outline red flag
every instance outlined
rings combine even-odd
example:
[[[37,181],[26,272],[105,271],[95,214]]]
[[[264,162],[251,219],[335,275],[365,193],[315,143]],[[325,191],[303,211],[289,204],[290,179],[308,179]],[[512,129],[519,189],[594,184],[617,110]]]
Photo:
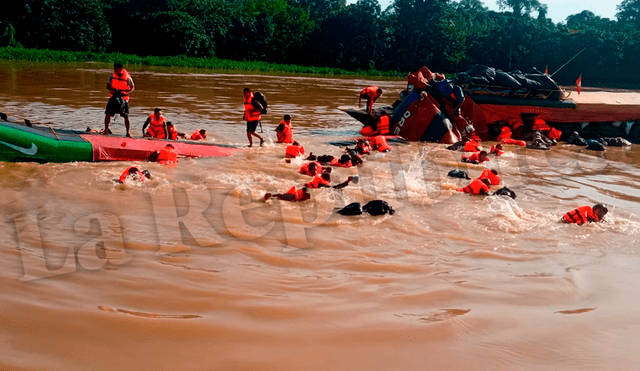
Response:
[[[548,65],[546,65],[545,68],[544,74],[547,75],[548,75]]]
[[[581,90],[581,82],[582,78],[581,77],[581,73],[576,81],[576,85],[578,94],[580,94]]]

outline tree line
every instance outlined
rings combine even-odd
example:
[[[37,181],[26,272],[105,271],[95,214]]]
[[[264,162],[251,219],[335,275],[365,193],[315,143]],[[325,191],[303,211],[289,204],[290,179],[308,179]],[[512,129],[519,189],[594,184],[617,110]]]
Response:
[[[635,73],[635,61],[640,59],[640,0],[624,0],[618,7],[617,20],[600,17],[587,10],[570,16],[563,22],[556,24],[547,17],[547,8],[537,0],[498,0],[502,12],[489,11],[480,0],[396,0],[383,12],[377,0],[363,0],[347,5],[345,0],[25,0],[8,4],[0,17],[0,45],[72,51],[112,52],[145,56],[181,56],[265,62],[369,71],[414,71],[425,65],[436,71],[464,71],[474,64],[481,64],[508,71],[519,70],[529,73],[534,67],[541,71],[546,67],[552,74],[578,53],[577,57],[555,74],[554,79],[562,84],[572,84],[580,73],[585,85],[640,87],[640,74]]]

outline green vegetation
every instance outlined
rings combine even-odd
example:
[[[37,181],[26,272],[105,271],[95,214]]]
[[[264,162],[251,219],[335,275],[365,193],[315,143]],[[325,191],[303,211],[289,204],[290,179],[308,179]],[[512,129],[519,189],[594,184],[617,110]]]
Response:
[[[348,6],[345,0],[25,0],[7,4],[0,16],[0,42],[2,58],[37,60],[67,60],[121,61],[130,64],[208,68],[230,70],[346,75],[403,76],[424,66],[436,71],[465,71],[475,64],[482,64],[508,71],[549,68],[552,73],[584,48],[582,54],[553,76],[560,84],[572,84],[581,73],[585,85],[640,87],[640,74],[636,73],[635,61],[640,59],[640,0],[624,0],[618,7],[617,21],[599,17],[588,11],[569,16],[564,22],[555,25],[546,15],[548,9],[537,0],[498,0],[503,12],[488,11],[480,0],[395,0],[384,13],[376,0],[360,0]]]
[[[44,49],[28,49],[20,47],[0,47],[0,59],[7,60],[18,60],[40,62],[104,62],[111,63],[117,61],[129,65],[136,65],[170,67],[197,68],[209,69],[221,71],[248,71],[264,73],[278,73],[316,75],[357,76],[366,76],[403,77],[406,75],[394,71],[362,70],[350,71],[338,68],[303,66],[262,62],[222,60],[214,57],[208,58],[203,58],[179,56],[160,57],[156,56],[139,56],[130,54],[95,52],[75,52]]]

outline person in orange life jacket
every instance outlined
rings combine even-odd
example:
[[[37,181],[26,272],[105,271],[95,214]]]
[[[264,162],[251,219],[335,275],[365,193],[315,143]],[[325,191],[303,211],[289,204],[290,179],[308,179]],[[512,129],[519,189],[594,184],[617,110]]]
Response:
[[[296,201],[301,202],[310,199],[311,196],[306,187],[297,190],[295,186],[292,186],[286,193],[278,194],[266,193],[263,200],[265,202],[271,198],[276,198],[280,200],[289,201]]]
[[[302,165],[298,172],[301,174],[305,175],[314,176],[325,172],[329,173],[333,170],[329,167],[325,168],[318,162],[314,161],[312,162],[308,162]]]
[[[368,140],[362,139],[358,139],[356,145],[355,149],[360,155],[369,154],[371,151],[371,146]]]
[[[367,103],[366,112],[371,113],[375,102],[382,94],[382,89],[377,86],[370,86],[361,90],[359,97],[359,104],[360,106],[362,98],[366,99],[366,105]]]
[[[315,188],[330,187],[336,189],[340,189],[345,187],[352,182],[357,183],[359,178],[356,176],[349,176],[347,180],[344,182],[334,186],[331,186],[330,181],[331,183],[331,178],[329,173],[324,173],[320,174],[316,174],[313,180],[305,184],[306,187],[311,188]]]
[[[178,132],[174,125],[173,125],[171,121],[168,121],[167,124],[168,139],[175,140],[179,137],[185,139],[186,139],[186,135],[187,134]]]
[[[177,164],[177,155],[172,144],[166,144],[166,146],[153,154],[150,158],[155,161],[164,165],[169,165],[169,166]]]
[[[362,158],[359,154],[355,149],[352,149],[346,148],[347,154],[350,156],[350,160],[353,166],[358,166],[362,164],[363,164],[363,162]]]
[[[105,135],[110,134],[109,127],[111,116],[118,114],[125,119],[126,137],[131,137],[130,132],[129,109],[129,95],[135,88],[133,80],[128,72],[121,63],[114,63],[114,72],[110,75],[106,86],[110,93],[110,98],[105,111],[104,129],[101,133]]]
[[[285,157],[288,158],[294,158],[305,154],[304,146],[303,146],[296,141],[294,141],[291,145],[287,146],[285,150]]]
[[[277,143],[285,143],[290,144],[294,142],[293,137],[291,122],[291,115],[285,114],[282,120],[275,130],[277,135]]]
[[[475,152],[469,156],[462,156],[461,159],[462,162],[477,164],[479,164],[491,160],[486,156],[488,155],[487,151],[483,150],[482,151],[476,152]]]
[[[595,204],[593,207],[589,206],[582,206],[575,209],[563,215],[561,221],[567,223],[575,223],[581,225],[588,222],[600,222],[607,213],[608,209],[602,204]]]
[[[260,135],[256,133],[256,130],[261,118],[261,111],[265,109],[258,101],[253,99],[254,95],[252,91],[248,88],[243,89],[243,102],[245,110],[243,117],[247,122],[247,127],[246,131],[249,142],[249,147],[252,147],[253,143],[252,137],[254,136],[260,139],[260,146],[263,147],[264,139]]]
[[[489,179],[481,179],[477,178],[473,179],[469,185],[463,188],[455,189],[459,192],[469,193],[475,195],[489,195],[489,187],[490,183]]]
[[[202,140],[206,139],[206,130],[204,129],[196,129],[192,134],[190,138],[192,140]]]
[[[143,181],[146,179],[151,179],[151,175],[149,171],[145,170],[141,171],[138,167],[134,166],[128,166],[119,177],[119,183],[124,183],[128,179],[139,181]]]
[[[471,139],[466,142],[465,143],[463,149],[464,152],[474,152],[481,151],[482,149],[478,142],[472,139]]]
[[[493,169],[485,169],[480,176],[479,179],[487,179],[489,180],[491,185],[499,185],[501,181],[501,177],[499,176],[497,171]]]
[[[353,166],[351,160],[351,156],[348,154],[344,154],[339,158],[341,159],[334,158],[330,161],[330,165],[333,166],[348,168]]]
[[[163,139],[168,138],[168,132],[166,122],[167,122],[166,117],[162,115],[162,112],[160,108],[155,108],[154,113],[149,116],[143,125],[142,129],[143,137],[150,137],[154,138]],[[145,129],[149,126],[148,130]]]
[[[379,135],[372,138],[370,143],[373,150],[377,150],[381,152],[390,152],[392,148],[388,145],[385,137],[381,135]]]
[[[492,145],[489,152],[491,154],[493,154],[497,156],[504,154],[503,147],[501,143],[497,143],[496,145]]]

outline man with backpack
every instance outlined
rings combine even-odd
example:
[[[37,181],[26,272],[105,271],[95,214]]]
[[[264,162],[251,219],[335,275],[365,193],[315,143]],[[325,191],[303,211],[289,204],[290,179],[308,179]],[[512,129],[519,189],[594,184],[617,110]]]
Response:
[[[264,140],[256,131],[258,124],[260,124],[261,114],[266,112],[266,100],[263,99],[262,103],[248,87],[243,90],[243,101],[245,110],[243,118],[247,121],[247,137],[249,141],[249,147],[252,147],[253,142],[252,137],[254,136],[260,139],[260,146],[263,147]],[[261,94],[262,97],[265,97]]]

